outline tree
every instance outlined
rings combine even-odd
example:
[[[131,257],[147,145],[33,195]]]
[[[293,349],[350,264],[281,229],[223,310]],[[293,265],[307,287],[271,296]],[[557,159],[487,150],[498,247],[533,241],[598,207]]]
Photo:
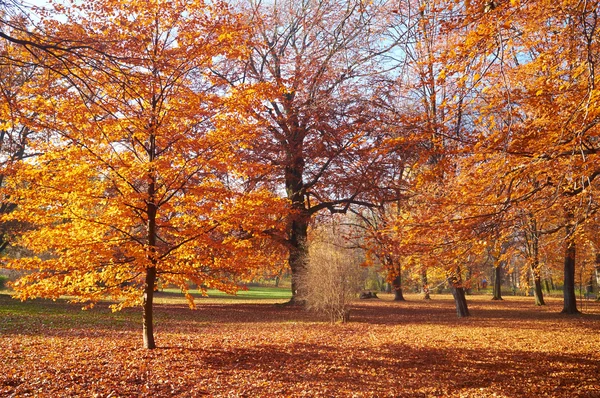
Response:
[[[50,20],[45,24],[69,37],[86,37],[86,41],[99,43],[111,57],[81,62],[72,53],[68,63],[55,60],[46,79],[30,84],[31,100],[21,104],[20,113],[23,117],[35,110],[35,117],[27,121],[35,130],[48,132],[50,139],[34,143],[41,154],[32,161],[22,163],[13,181],[12,195],[18,206],[9,219],[31,223],[36,228],[23,234],[19,243],[35,252],[37,256],[12,260],[10,267],[33,271],[13,284],[18,298],[73,296],[76,300],[92,304],[106,296],[121,300],[114,308],[143,304],[143,347],[155,348],[151,305],[156,287],[169,283],[179,286],[193,304],[186,282],[233,292],[243,275],[273,259],[261,258],[254,232],[277,228],[277,220],[267,209],[278,209],[278,202],[266,190],[245,191],[243,168],[232,169],[232,146],[249,138],[227,128],[236,106],[243,106],[243,93],[227,93],[223,87],[208,77],[209,68],[220,58],[242,56],[244,27],[225,4],[182,1],[160,1],[149,4],[133,1],[94,0],[65,9],[66,23]]]
[[[216,72],[234,86],[243,88],[245,84],[253,83],[265,87],[267,95],[262,103],[248,110],[247,117],[255,120],[260,128],[260,137],[250,147],[240,149],[240,156],[248,162],[262,164],[265,169],[264,177],[258,182],[274,191],[284,192],[289,204],[286,234],[278,239],[287,244],[292,275],[292,303],[296,301],[298,290],[297,278],[304,272],[304,260],[308,252],[307,234],[310,222],[318,212],[345,213],[352,205],[369,205],[369,194],[386,175],[381,165],[384,154],[377,149],[381,143],[377,109],[370,100],[380,86],[379,81],[386,68],[385,57],[396,44],[384,35],[388,28],[386,22],[390,15],[387,0],[368,3],[361,1],[331,1],[309,0],[300,2],[287,0],[273,3],[251,2],[246,12],[255,29],[251,52],[240,66]]]
[[[39,72],[40,68],[32,67],[18,67],[8,62],[0,62],[0,69],[0,116],[0,215],[10,214],[15,208],[15,204],[5,190],[6,180],[12,172],[16,163],[33,155],[28,148],[28,143],[34,135],[34,131],[19,122],[17,107],[20,100],[27,95],[24,88]],[[14,223],[8,222],[0,222],[0,253],[4,251],[10,243],[8,237],[19,226]],[[12,58],[16,51],[10,43],[0,43],[0,59],[6,60]]]

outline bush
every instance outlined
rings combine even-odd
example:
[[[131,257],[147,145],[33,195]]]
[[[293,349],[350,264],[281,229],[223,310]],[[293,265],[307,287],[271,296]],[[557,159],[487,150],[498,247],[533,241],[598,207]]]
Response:
[[[308,309],[327,316],[331,322],[344,322],[349,320],[349,304],[356,297],[364,283],[363,270],[360,265],[361,261],[359,254],[354,250],[345,249],[332,243],[318,242],[313,242],[309,250],[309,257],[306,263],[306,274],[300,277],[298,282],[303,287],[297,291],[302,292],[299,298],[305,302]]]
[[[0,289],[4,289],[6,288],[6,284],[9,280],[9,278],[8,277],[4,275],[0,275]]]

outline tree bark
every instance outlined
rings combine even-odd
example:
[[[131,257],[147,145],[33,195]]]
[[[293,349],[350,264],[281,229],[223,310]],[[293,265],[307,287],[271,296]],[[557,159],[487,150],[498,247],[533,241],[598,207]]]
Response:
[[[533,276],[534,284],[534,289],[535,305],[540,306],[545,305],[543,294],[541,279],[541,273],[539,259],[539,239],[536,231],[533,235],[532,244],[532,248],[533,260],[531,267],[531,271]]]
[[[545,303],[542,288],[541,278],[540,278],[538,274],[537,277],[534,273],[534,291],[535,303],[537,306],[541,306],[545,305]]]
[[[577,314],[581,312],[577,308],[575,289],[575,266],[576,246],[573,237],[573,226],[568,225],[566,229],[567,234],[565,244],[564,273],[564,284],[563,288],[564,304],[563,310],[560,312],[567,314]]]
[[[403,297],[403,293],[401,280],[400,269],[398,274],[394,279],[392,283],[393,287],[394,294],[394,298],[393,301],[405,301],[405,298]]]
[[[504,264],[503,260],[502,262],[497,262],[494,269],[494,276],[493,295],[492,300],[503,300],[501,291],[502,281],[502,268]]]
[[[458,318],[470,316],[467,303],[465,294],[460,278],[454,275],[452,275],[448,278],[448,282],[451,288],[452,294],[455,302],[457,314]],[[460,275],[460,271],[457,271],[457,274]]]
[[[595,273],[596,282],[597,290],[596,301],[600,301],[600,253],[598,253],[597,255],[596,253]]]
[[[429,287],[428,285],[427,272],[425,268],[423,268],[421,276],[423,288],[424,297],[422,298],[425,300],[431,300]]]
[[[466,278],[468,287],[464,289],[466,295],[471,295],[472,293],[470,285],[470,281],[472,277],[472,271],[471,267],[467,267]]]
[[[151,267],[147,269],[143,302],[143,347],[147,349],[152,349],[156,348],[153,332],[153,300],[154,288],[156,280],[156,267]]]
[[[147,255],[147,260],[150,265],[147,269],[144,289],[143,306],[143,346],[147,349],[152,349],[156,348],[153,332],[153,298],[157,274],[157,259],[156,255],[157,233],[157,228],[156,224],[158,208],[155,202],[156,188],[156,180],[153,169],[150,169],[148,173],[149,182],[147,191],[148,197],[146,206],[147,218],[147,240],[148,244]],[[156,143],[154,135],[150,136],[150,146],[148,152],[150,161],[154,161],[156,150]]]
[[[292,297],[288,304],[299,305],[304,305],[305,299],[304,289],[302,285],[302,279],[305,275],[308,258],[308,244],[307,240],[308,222],[308,218],[302,217],[297,217],[292,223],[290,230],[290,237],[289,241],[290,245],[289,254],[289,262],[292,279],[291,283]]]

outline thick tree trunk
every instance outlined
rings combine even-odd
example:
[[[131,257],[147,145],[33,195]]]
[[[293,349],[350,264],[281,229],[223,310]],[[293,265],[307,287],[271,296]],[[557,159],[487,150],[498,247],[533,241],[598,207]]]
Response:
[[[466,317],[470,316],[464,290],[461,283],[460,277],[452,275],[448,278],[448,282],[451,288],[452,293],[455,303],[458,318],[459,317]],[[460,270],[458,270],[456,275],[460,275]]]
[[[393,301],[405,301],[405,298],[403,297],[402,282],[401,276],[400,273],[400,269],[398,274],[394,279],[392,283],[393,287],[394,297]]]
[[[308,221],[308,217],[297,217],[292,223],[290,234],[289,262],[292,278],[291,286],[292,292],[292,297],[288,304],[299,305],[304,305],[306,296],[303,291],[302,280],[305,274],[308,258],[308,244],[307,239]]]
[[[494,269],[494,276],[493,295],[492,300],[503,300],[501,291],[502,281],[502,270],[504,262],[503,261],[497,263]]]
[[[575,289],[575,266],[576,246],[572,236],[573,230],[573,226],[567,226],[567,235],[565,243],[566,245],[564,263],[564,284],[563,288],[564,306],[562,313],[569,314],[579,314],[577,307]]]
[[[459,317],[466,317],[470,316],[464,290],[461,286],[456,286],[451,283],[451,289],[454,299],[458,318]]]
[[[287,197],[291,204],[292,212],[288,223],[289,263],[292,279],[291,287],[292,291],[292,297],[288,304],[299,305],[305,304],[302,280],[305,274],[308,257],[308,248],[307,233],[311,215],[308,211],[304,193],[304,183],[303,178],[305,163],[303,156],[303,141],[304,133],[300,130],[296,114],[292,112],[288,115],[291,129],[293,130],[288,143],[288,157],[284,175]],[[287,103],[286,107],[291,107],[291,103]]]
[[[153,332],[153,297],[156,278],[156,267],[152,267],[147,269],[146,276],[145,287],[143,301],[143,347],[147,349],[152,349],[156,348]]]

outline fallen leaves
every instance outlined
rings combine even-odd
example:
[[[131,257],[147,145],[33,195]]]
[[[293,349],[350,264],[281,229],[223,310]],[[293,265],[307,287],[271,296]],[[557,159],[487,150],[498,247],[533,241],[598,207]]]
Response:
[[[502,303],[490,302],[488,297],[469,298],[473,316],[469,319],[456,319],[450,297],[436,296],[430,303],[409,295],[410,302],[398,303],[383,300],[353,305],[351,323],[333,325],[315,320],[309,313],[298,308],[256,304],[213,304],[206,300],[194,312],[184,306],[157,305],[156,333],[158,349],[150,351],[141,348],[139,342],[139,313],[131,308],[113,315],[105,304],[87,312],[78,312],[77,307],[60,302],[17,303],[0,295],[0,347],[4,355],[0,370],[0,396],[80,396],[103,397],[146,396],[218,397],[285,396],[428,397],[435,396],[478,397],[549,396],[590,397],[599,396],[600,374],[599,303],[591,303],[588,315],[569,317],[558,314],[561,301],[551,298],[549,308],[536,308],[530,298],[508,298]]]

